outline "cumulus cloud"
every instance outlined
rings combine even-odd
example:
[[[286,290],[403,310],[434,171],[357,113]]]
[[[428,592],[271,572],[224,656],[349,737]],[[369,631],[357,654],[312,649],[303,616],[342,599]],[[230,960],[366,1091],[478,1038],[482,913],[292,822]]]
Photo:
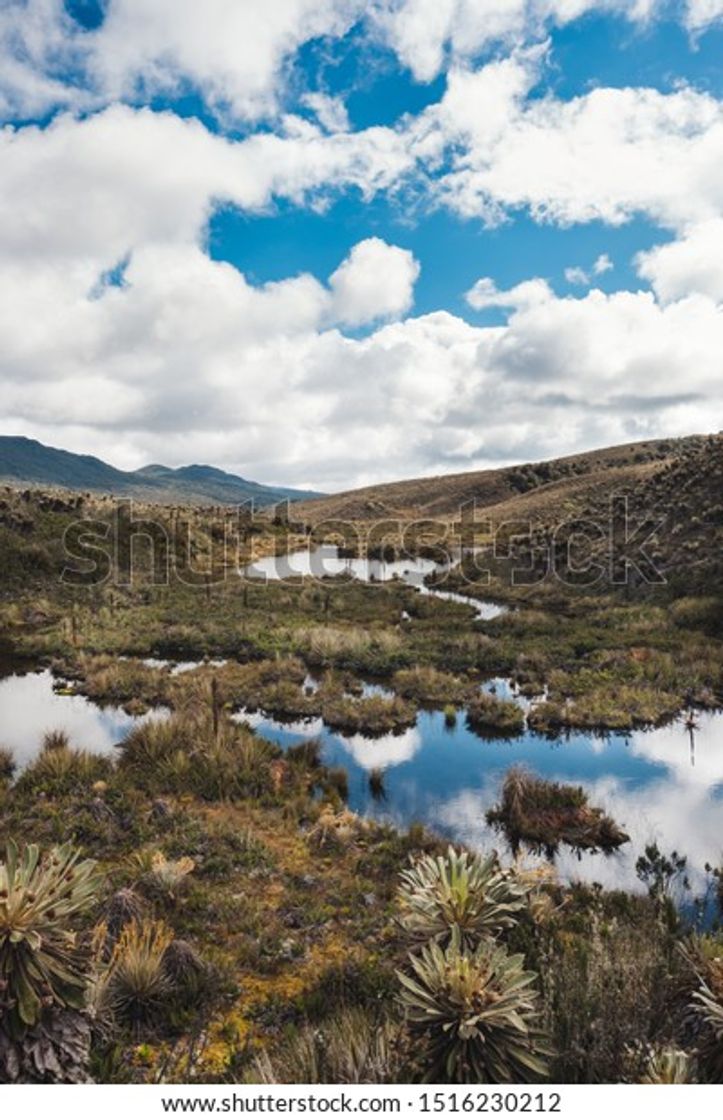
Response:
[[[304,114],[284,113],[268,128],[235,139],[173,114],[118,104],[79,117],[63,112],[46,127],[9,128],[0,133],[0,262],[4,429],[110,458],[119,463],[211,461],[265,481],[334,486],[548,456],[612,442],[723,427],[723,400],[718,359],[722,346],[723,113],[720,101],[694,90],[597,89],[568,101],[535,90],[545,63],[545,48],[537,46],[475,68],[460,31],[437,35],[445,59],[454,58],[442,100],[392,126],[351,131],[342,103],[323,94],[303,95]],[[558,298],[545,279],[531,278],[504,291],[485,275],[466,294],[470,308],[508,311],[504,324],[480,327],[443,311],[409,318],[419,265],[409,251],[373,237],[360,241],[326,280],[304,273],[262,286],[208,254],[205,238],[215,208],[229,203],[247,213],[267,212],[278,198],[321,207],[334,192],[354,187],[367,200],[380,191],[401,192],[407,184],[428,202],[493,225],[524,208],[538,221],[620,223],[639,213],[674,231],[678,239],[641,255],[637,268],[653,290]],[[54,0],[29,0],[24,23],[11,3],[0,12],[0,41],[14,57],[14,96],[35,108],[99,97],[193,82],[219,111],[243,116],[276,110],[284,66],[302,37],[347,26],[355,6],[288,0],[285,39],[271,12],[259,58],[237,75],[234,50],[208,29],[191,43],[202,6],[180,5],[184,41],[159,35],[170,5],[112,0],[103,29],[81,35]],[[490,18],[533,11],[566,21],[591,6],[582,0],[535,5],[488,5]],[[81,89],[60,80],[57,60],[71,49],[92,79]],[[477,6],[438,4],[429,19],[466,11],[474,42]],[[581,269],[587,280],[610,270],[606,254]],[[100,44],[104,35],[119,48],[105,63]],[[236,3],[233,43],[242,35],[244,14]],[[412,6],[390,2],[387,14],[400,16]],[[141,8],[148,19],[136,37]]]
[[[330,488],[380,479],[542,457],[608,443],[723,426],[723,405],[718,356],[723,345],[723,313],[715,301],[716,284],[692,277],[674,284],[666,245],[639,266],[655,291],[558,299],[544,279],[528,280],[504,292],[485,276],[467,293],[470,307],[509,310],[507,324],[482,328],[445,312],[406,319],[419,266],[408,251],[371,237],[354,247],[325,283],[306,273],[258,286],[231,265],[209,259],[204,240],[208,217],[220,200],[257,212],[281,195],[301,200],[332,183],[352,183],[368,193],[395,185],[440,138],[428,113],[406,123],[414,142],[394,128],[331,135],[296,117],[281,135],[263,133],[235,143],[174,115],[116,106],[86,119],[62,116],[48,127],[4,131],[0,136],[0,278],[5,296],[0,306],[5,430],[105,456],[129,468],[148,461],[210,461],[270,482],[294,481]],[[502,120],[519,75],[516,63],[503,72]],[[392,318],[360,337],[347,337],[340,328]],[[698,245],[713,241],[710,227],[696,235]],[[500,125],[491,115],[485,125],[493,137]]]
[[[551,300],[553,294],[547,282],[538,278],[523,282],[508,290],[499,291],[493,279],[487,277],[479,279],[466,295],[466,301],[473,309],[479,311],[491,308],[518,309],[531,307]]]
[[[378,0],[372,7],[373,18],[385,39],[419,81],[430,81],[451,61],[469,61],[491,44],[539,37],[549,25],[564,25],[591,11],[611,12],[634,22],[646,22],[660,7],[660,0]],[[719,0],[697,0],[702,3],[715,4]]]
[[[703,293],[719,303],[723,303],[723,218],[717,218],[692,227],[679,239],[638,255],[637,260],[639,274],[649,281],[661,301],[667,303],[695,293]]]
[[[38,163],[58,155],[61,142],[81,146],[83,133],[93,135],[99,150],[91,159],[111,169],[114,156],[108,149],[114,137],[121,176],[127,175],[121,157],[127,152],[130,165],[150,162],[154,133],[176,176],[190,179],[199,196],[223,198],[246,208],[260,208],[276,195],[304,202],[312,191],[359,187],[366,197],[381,189],[400,190],[409,185],[431,203],[492,225],[502,222],[511,211],[526,208],[536,220],[568,224],[594,221],[620,224],[639,214],[675,230],[718,216],[723,189],[723,105],[713,97],[685,86],[668,95],[653,89],[600,88],[566,101],[548,94],[529,96],[545,70],[546,47],[537,45],[479,67],[452,66],[443,98],[415,117],[402,118],[396,126],[350,131],[344,106],[339,100],[315,91],[301,97],[317,123],[287,112],[278,119],[275,131],[259,131],[233,143],[194,123],[163,114],[114,106],[79,124],[77,137],[65,117],[34,139]],[[110,35],[122,13],[137,12],[132,0],[114,0],[100,34]],[[190,18],[185,2],[179,19],[185,30],[182,40],[192,52],[195,40],[184,20]],[[148,83],[158,76],[150,56],[142,53]],[[306,0],[287,0],[301,23]],[[164,177],[163,168],[148,167],[151,183]],[[53,0],[29,0],[33,4],[53,8]],[[127,174],[129,192],[139,191]],[[330,0],[322,8],[331,20]],[[246,11],[247,5],[233,5],[234,11]]]
[[[698,32],[708,27],[723,18],[723,0],[688,0],[686,9],[685,22],[690,30]]]
[[[407,250],[387,244],[379,238],[370,238],[355,245],[348,257],[330,277],[330,286],[332,294],[331,319],[349,326],[357,326],[377,319],[402,315],[412,304],[414,284],[419,274],[419,266],[412,253]]]
[[[7,0],[0,15],[0,105],[6,113],[27,116],[66,105],[99,107],[120,98],[147,99],[156,93],[175,93],[196,88],[210,107],[233,119],[254,119],[277,111],[285,80],[284,65],[303,43],[318,36],[342,36],[361,11],[359,0],[223,0],[111,0],[105,5],[105,18],[98,29],[86,31],[70,17],[62,0]]]
[[[668,95],[653,89],[599,88],[569,100],[528,94],[539,75],[540,53],[528,51],[477,69],[452,69],[442,102],[428,109],[416,126],[437,133],[451,154],[452,168],[435,179],[432,188],[438,200],[462,216],[497,223],[509,210],[527,208],[537,220],[568,224],[599,220],[616,226],[641,213],[662,225],[678,227],[719,214],[723,189],[723,106],[715,98],[686,86]]]
[[[359,12],[359,0],[242,0],[205,0],[202,5],[192,0],[111,0],[104,23],[94,37],[91,67],[101,89],[111,98],[133,94],[139,89],[172,90],[185,80],[201,90],[208,103],[239,117],[253,118],[275,110],[283,61],[303,43],[320,35],[342,35]]]
[[[641,26],[666,10],[665,0],[358,0],[205,0],[106,0],[101,25],[89,31],[72,19],[63,0],[6,0],[0,11],[0,114],[25,118],[59,108],[100,108],[119,98],[146,101],[153,95],[196,90],[222,121],[232,123],[277,114],[282,106],[294,57],[303,45],[316,38],[340,39],[353,25],[391,48],[418,81],[429,81],[449,66],[467,65],[493,46],[536,42],[552,27],[565,25],[592,11],[609,13]],[[723,11],[721,0],[689,0],[680,7],[683,23],[698,35],[717,22]]]
[[[327,135],[302,118],[288,119],[284,133],[258,133],[235,143],[211,132],[196,120],[118,105],[80,121],[68,115],[58,117],[45,130],[33,127],[0,131],[0,251],[22,260],[34,257],[69,258],[93,280],[92,271],[111,267],[136,246],[156,242],[197,242],[216,203],[229,201],[246,211],[262,211],[275,198],[283,197],[298,202],[326,187],[356,186],[367,196],[396,182],[411,166],[414,151],[399,144],[397,134],[388,129],[368,129],[364,133]]]
[[[24,271],[25,285],[2,282],[9,295],[0,309],[0,328],[4,341],[5,430],[108,457],[130,468],[146,461],[210,461],[268,482],[295,481],[330,488],[399,476],[478,467],[662,434],[676,435],[723,425],[723,400],[717,356],[723,345],[723,313],[708,297],[698,296],[661,306],[651,293],[592,293],[581,299],[559,299],[540,281],[524,292],[498,293],[483,285],[481,302],[512,307],[507,325],[479,328],[445,312],[394,321],[360,337],[347,337],[329,324],[337,292],[307,274],[256,287],[231,265],[212,261],[197,245],[148,245],[132,253],[122,287],[111,285],[93,299],[66,282],[66,267]]]

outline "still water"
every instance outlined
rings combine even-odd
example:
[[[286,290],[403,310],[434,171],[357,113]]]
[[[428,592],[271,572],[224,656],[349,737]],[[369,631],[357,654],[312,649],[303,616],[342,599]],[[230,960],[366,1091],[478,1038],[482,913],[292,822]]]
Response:
[[[401,734],[372,738],[361,735],[346,736],[330,731],[320,718],[286,725],[256,712],[243,717],[262,734],[284,747],[318,736],[326,763],[345,767],[349,775],[349,806],[359,812],[404,827],[417,820],[442,834],[477,848],[505,850],[504,840],[486,824],[485,813],[497,801],[504,774],[511,765],[521,765],[543,778],[585,786],[593,804],[604,808],[630,835],[632,841],[612,856],[584,854],[581,859],[563,848],[555,861],[563,878],[596,881],[609,888],[640,889],[634,864],[646,845],[655,841],[666,854],[674,849],[688,857],[694,890],[702,890],[705,862],[720,865],[723,854],[723,715],[702,713],[693,739],[680,721],[658,730],[601,736],[578,732],[551,740],[528,732],[512,740],[482,738],[468,728],[462,711],[453,729],[446,726],[443,712],[420,712],[414,727]],[[372,769],[383,769],[385,797],[374,799],[368,782]]]
[[[302,577],[318,579],[343,576],[369,583],[382,583],[399,578],[420,593],[473,606],[478,619],[489,620],[504,614],[509,610],[505,606],[458,593],[427,586],[424,581],[427,576],[448,572],[452,562],[457,563],[460,557],[452,557],[449,564],[441,564],[427,558],[410,558],[392,561],[340,557],[336,546],[324,545],[287,554],[261,558],[244,569],[244,574],[251,579],[278,581]]]
[[[358,812],[405,827],[417,820],[448,837],[484,849],[492,846],[504,852],[503,839],[486,824],[485,812],[498,798],[501,782],[508,767],[520,763],[544,778],[584,785],[594,804],[603,807],[630,835],[632,840],[613,856],[585,855],[580,859],[563,849],[556,862],[563,878],[581,878],[627,889],[641,889],[635,874],[635,860],[646,844],[656,841],[666,854],[674,849],[688,857],[694,889],[702,889],[705,862],[720,865],[723,854],[723,713],[700,714],[698,730],[691,736],[680,720],[662,729],[601,737],[580,733],[548,739],[528,732],[511,741],[479,737],[468,728],[462,711],[453,728],[447,727],[441,711],[420,712],[414,727],[400,734],[372,738],[361,735],[343,736],[328,729],[320,718],[285,725],[259,712],[238,715],[283,748],[314,737],[321,739],[324,762],[345,767],[349,776],[349,806]],[[21,768],[36,754],[45,730],[65,729],[74,746],[108,754],[139,720],[116,707],[100,706],[81,696],[62,694],[49,671],[15,672],[0,679],[0,744],[12,749]],[[369,788],[369,772],[374,769],[383,770],[385,797],[375,800]],[[505,681],[495,682],[499,695],[508,690]],[[154,712],[139,719],[164,718],[164,712]]]
[[[55,690],[63,685],[47,670],[37,672],[12,672],[0,679],[0,745],[12,749],[19,770],[27,765],[37,753],[45,732],[51,730],[65,730],[72,745],[96,753],[107,754],[126,736],[133,726],[150,718],[163,718],[164,712],[150,713],[141,717],[131,717],[120,708],[112,706],[100,706],[81,696],[64,694]]]

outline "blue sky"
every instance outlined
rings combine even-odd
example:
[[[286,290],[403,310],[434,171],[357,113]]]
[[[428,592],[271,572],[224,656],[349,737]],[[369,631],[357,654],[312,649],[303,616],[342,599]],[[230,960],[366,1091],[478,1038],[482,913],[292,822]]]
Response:
[[[6,341],[3,430],[105,457],[122,467],[204,460],[264,481],[334,488],[396,477],[533,459],[636,438],[719,429],[723,424],[719,355],[723,338],[723,0],[586,0],[548,0],[488,0],[485,15],[473,0],[275,0],[212,0],[201,10],[189,0],[7,0],[0,9],[0,107],[6,122],[0,177],[0,271],[13,294],[0,318]]]
[[[491,230],[475,219],[463,220],[448,211],[419,204],[411,213],[405,200],[381,196],[367,206],[355,195],[343,194],[321,215],[296,206],[279,205],[262,218],[225,207],[214,216],[208,236],[213,258],[229,261],[261,283],[308,269],[323,281],[356,241],[375,235],[411,250],[423,266],[415,290],[414,311],[421,314],[444,308],[482,322],[498,321],[501,317],[492,310],[474,316],[463,297],[482,271],[494,278],[500,288],[509,288],[532,275],[547,277],[558,294],[579,293],[579,285],[567,282],[564,271],[574,266],[589,269],[602,253],[608,253],[616,267],[595,280],[603,290],[648,287],[632,267],[636,254],[673,237],[665,228],[644,218],[634,218],[615,228],[598,221],[562,227],[533,221],[524,210]],[[668,93],[683,81],[719,97],[723,96],[723,23],[694,43],[679,21],[670,18],[641,27],[606,14],[592,14],[550,33],[550,65],[537,93],[552,91],[566,100],[584,94],[595,86],[627,87],[644,85]],[[444,91],[444,75],[429,82],[416,82],[388,50],[370,49],[353,32],[341,44],[311,43],[298,59],[303,84],[344,98],[354,128],[393,124],[406,113],[414,114],[437,101]]]

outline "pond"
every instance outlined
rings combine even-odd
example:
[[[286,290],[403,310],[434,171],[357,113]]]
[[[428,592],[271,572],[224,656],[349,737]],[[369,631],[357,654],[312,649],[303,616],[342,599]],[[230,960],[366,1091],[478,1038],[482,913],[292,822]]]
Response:
[[[118,707],[98,705],[84,697],[62,691],[63,682],[54,677],[49,670],[24,672],[12,672],[0,679],[0,745],[12,749],[19,770],[25,767],[37,753],[45,731],[62,730],[66,731],[72,744],[94,753],[106,754],[111,752],[115,744],[123,739],[135,725],[150,718],[164,718],[163,710],[140,717],[132,717]]]
[[[428,586],[424,580],[429,576],[443,574],[450,570],[451,563],[438,563],[431,559],[418,557],[392,561],[341,557],[336,546],[323,545],[281,555],[262,557],[244,569],[244,575],[250,579],[278,581],[302,577],[318,579],[345,576],[368,583],[382,583],[397,579],[401,580],[423,594],[475,607],[477,619],[490,620],[506,613],[508,608],[502,605],[459,593]]]
[[[461,710],[453,727],[447,727],[442,711],[422,711],[413,727],[402,733],[375,738],[334,733],[319,719],[284,724],[258,712],[237,715],[284,749],[315,736],[321,740],[325,763],[345,767],[349,776],[349,806],[357,812],[404,827],[419,821],[445,836],[478,848],[506,850],[501,836],[486,824],[485,813],[498,799],[502,780],[510,765],[522,765],[543,778],[584,785],[594,805],[602,806],[631,835],[631,842],[611,856],[585,854],[581,859],[562,848],[556,863],[564,879],[582,879],[624,889],[642,889],[635,873],[635,861],[647,843],[656,842],[666,854],[674,849],[687,856],[694,890],[702,890],[705,862],[719,865],[723,854],[723,714],[702,712],[692,737],[680,720],[662,729],[601,737],[581,732],[549,739],[528,732],[510,741],[481,737],[469,729]],[[32,760],[46,730],[65,729],[74,745],[99,753],[112,753],[115,745],[139,722],[165,716],[163,710],[134,718],[118,707],[98,705],[81,696],[65,693],[48,670],[13,671],[0,680],[0,744],[12,748],[20,768]],[[383,770],[384,798],[374,798],[368,784],[371,770]],[[489,684],[502,696],[511,691],[506,681]],[[378,685],[368,685],[366,692],[385,691]]]
[[[720,866],[723,851],[723,714],[702,713],[692,738],[681,721],[656,730],[601,736],[581,732],[550,739],[528,732],[512,740],[482,738],[467,727],[464,713],[459,711],[455,727],[448,727],[441,711],[425,711],[418,714],[415,726],[401,734],[375,738],[341,735],[328,729],[320,718],[287,725],[256,712],[242,716],[261,733],[284,748],[318,736],[326,764],[345,767],[349,775],[349,806],[357,812],[404,827],[418,820],[441,834],[483,850],[492,847],[505,852],[505,840],[486,823],[485,813],[498,799],[503,778],[510,766],[521,765],[545,779],[583,785],[593,804],[605,808],[632,838],[615,855],[585,854],[580,858],[563,848],[555,862],[563,878],[596,881],[608,888],[642,889],[635,872],[635,860],[652,841],[668,855],[674,849],[688,857],[693,891],[703,890],[705,862]],[[377,769],[383,770],[384,798],[373,797],[368,774]],[[498,695],[506,692],[505,681],[496,683]]]

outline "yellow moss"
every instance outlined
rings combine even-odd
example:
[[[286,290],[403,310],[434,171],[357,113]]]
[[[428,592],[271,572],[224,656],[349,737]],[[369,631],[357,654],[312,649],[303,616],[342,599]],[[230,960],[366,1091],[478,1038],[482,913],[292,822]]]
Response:
[[[237,1051],[250,1043],[250,1035],[253,1026],[235,1006],[229,1013],[210,1023],[208,1029],[207,1040],[203,1046],[198,1061],[198,1068],[205,1075],[221,1075],[228,1067]]]

